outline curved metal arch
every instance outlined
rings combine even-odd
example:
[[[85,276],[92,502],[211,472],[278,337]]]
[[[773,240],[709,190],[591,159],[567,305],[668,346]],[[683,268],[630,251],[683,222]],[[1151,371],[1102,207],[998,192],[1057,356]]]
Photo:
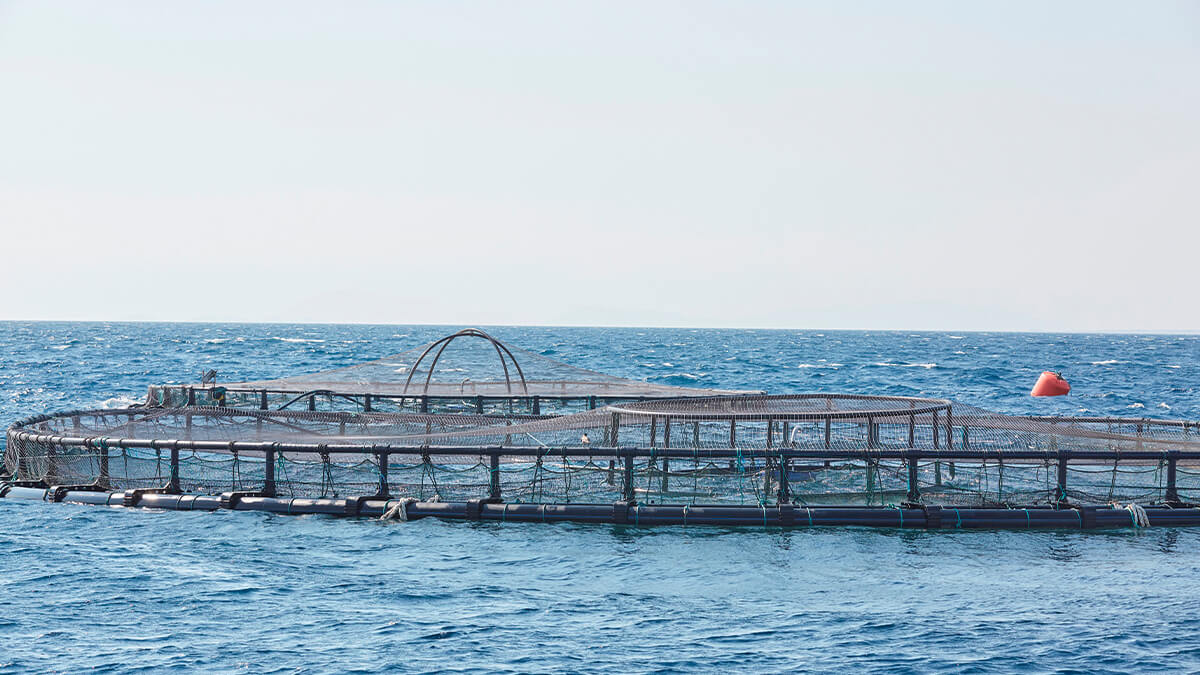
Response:
[[[507,393],[512,394],[512,381],[505,355],[510,359],[520,378],[521,387],[523,392],[528,396],[528,389],[526,379],[520,366],[509,348],[505,344],[479,329],[475,328],[467,328],[442,338],[430,344],[421,354],[412,366],[406,379],[402,395],[406,394],[412,379],[423,359],[437,347],[437,351],[433,358],[427,374],[422,393],[427,393],[436,364],[447,346],[454,340],[461,337],[475,337],[487,340],[496,351],[501,363],[504,372]]]

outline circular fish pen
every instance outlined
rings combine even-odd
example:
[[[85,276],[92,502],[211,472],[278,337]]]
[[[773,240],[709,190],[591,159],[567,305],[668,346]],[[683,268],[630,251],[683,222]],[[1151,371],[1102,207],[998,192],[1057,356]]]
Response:
[[[7,431],[0,496],[97,504],[192,510],[232,509],[408,519],[434,517],[464,520],[596,522],[622,524],[788,526],[852,525],[925,528],[1030,527],[1084,528],[1200,524],[1200,427],[1198,423],[1117,418],[1035,418],[999,414],[941,399],[823,393],[782,395],[678,389],[602,376],[590,386],[583,370],[559,370],[548,380],[546,364],[518,365],[515,350],[485,336],[483,341],[508,368],[504,383],[479,379],[473,391],[463,381],[457,394],[436,381],[436,364],[452,338],[362,366],[282,381],[152,388],[147,406],[40,415],[16,423]],[[374,382],[354,368],[374,373],[385,367],[398,382]]]

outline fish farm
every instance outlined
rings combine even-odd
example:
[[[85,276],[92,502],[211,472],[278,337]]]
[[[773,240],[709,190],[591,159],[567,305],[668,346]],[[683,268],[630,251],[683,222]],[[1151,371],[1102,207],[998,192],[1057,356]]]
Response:
[[[151,385],[145,404],[126,408],[71,411],[25,418],[8,428],[0,497],[169,510],[244,510],[409,520],[427,517],[487,521],[783,527],[858,526],[940,529],[969,528],[1097,528],[1200,525],[1200,422],[1128,418],[1042,417],[1000,414],[943,399],[824,393],[789,394],[676,387],[621,378],[575,367],[504,343],[477,329],[467,329],[406,352],[347,368],[273,380],[217,384],[211,370],[195,385]]]

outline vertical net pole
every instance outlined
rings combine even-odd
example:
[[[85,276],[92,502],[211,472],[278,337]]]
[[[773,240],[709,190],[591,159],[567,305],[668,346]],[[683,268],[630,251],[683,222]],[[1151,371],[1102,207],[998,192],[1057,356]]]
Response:
[[[170,476],[168,484],[168,492],[172,494],[177,494],[181,492],[180,481],[180,456],[178,444],[173,444],[170,453]]]
[[[1067,477],[1068,469],[1067,454],[1064,450],[1059,452],[1057,471],[1057,483],[1056,487],[1057,493],[1055,500],[1056,504],[1065,504],[1067,500]]]
[[[634,471],[634,460],[633,453],[629,451],[625,451],[624,456],[623,494],[625,501],[632,502],[635,500]]]
[[[377,496],[386,500],[390,495],[389,478],[389,453],[381,451],[377,453],[377,459],[379,475],[379,480]]]
[[[1166,484],[1165,501],[1170,505],[1175,505],[1179,504],[1179,500],[1176,481],[1177,481],[1177,457],[1178,451],[1169,451],[1168,455],[1167,466]]]
[[[264,481],[262,491],[263,495],[267,497],[274,497],[276,493],[275,474],[275,448],[272,446],[264,451]]]
[[[910,503],[915,503],[919,502],[921,495],[919,485],[918,462],[918,457],[914,454],[910,454],[907,460],[908,476],[908,487],[907,498]]]
[[[489,500],[497,504],[502,501],[501,483],[500,478],[499,449],[494,449],[491,453],[489,460],[490,464],[489,469],[490,473],[489,480]]]

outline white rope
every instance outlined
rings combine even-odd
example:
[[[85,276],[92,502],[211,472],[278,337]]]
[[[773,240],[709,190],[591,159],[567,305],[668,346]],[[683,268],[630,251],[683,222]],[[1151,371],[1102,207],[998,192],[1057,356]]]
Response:
[[[1131,502],[1123,508],[1131,513],[1131,518],[1135,527],[1149,527],[1151,524],[1146,510],[1140,505]]]
[[[408,521],[407,506],[416,503],[417,500],[413,498],[405,498],[398,501],[384,512],[381,516],[379,520],[393,520]]]

